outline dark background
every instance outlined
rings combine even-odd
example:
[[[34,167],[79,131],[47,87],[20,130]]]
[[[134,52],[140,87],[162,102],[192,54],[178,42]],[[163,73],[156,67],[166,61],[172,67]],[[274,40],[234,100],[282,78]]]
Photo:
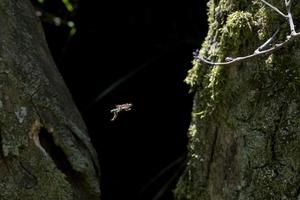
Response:
[[[172,200],[172,191],[184,167],[187,141],[187,130],[189,125],[192,102],[192,94],[188,94],[188,86],[183,83],[187,71],[191,66],[192,52],[199,48],[207,32],[206,0],[187,0],[179,2],[169,0],[119,1],[81,0],[76,3],[76,9],[73,14],[66,12],[60,0],[47,0],[42,7],[48,12],[59,16],[66,20],[71,19],[76,23],[77,31],[73,37],[69,37],[69,28],[65,26],[57,26],[46,21],[43,22],[49,46],[59,69],[62,74],[87,125],[94,145],[98,153],[102,171],[101,180],[102,200],[138,199],[143,200]],[[115,104],[133,103],[133,109],[129,112],[121,113],[115,121],[111,122],[112,115],[110,111]],[[119,80],[123,80],[104,95],[99,101],[95,101],[96,97]]]

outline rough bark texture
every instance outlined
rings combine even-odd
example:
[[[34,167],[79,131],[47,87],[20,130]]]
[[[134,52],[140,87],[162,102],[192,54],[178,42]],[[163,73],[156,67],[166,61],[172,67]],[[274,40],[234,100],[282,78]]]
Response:
[[[0,157],[0,200],[14,200],[21,199],[36,200],[47,199],[51,200],[98,199],[100,195],[98,179],[99,168],[96,153],[92,146],[83,121],[73,102],[71,97],[50,55],[39,20],[35,15],[29,0],[0,0],[0,110],[0,139],[1,144]]]
[[[195,93],[192,121],[189,131],[189,158],[186,169],[179,181],[175,193],[176,199],[181,200],[267,200],[285,199],[292,200],[300,199],[300,66],[300,41],[295,41],[271,55],[267,55],[230,66],[209,66],[201,64],[195,62],[186,79]],[[281,29],[276,41],[282,41],[289,33],[288,22],[268,7],[264,6],[259,0],[210,0],[208,4],[209,10],[209,31],[200,53],[214,61],[223,61],[225,57],[240,56],[250,54],[261,44],[272,35],[279,25]],[[300,5],[298,1],[294,1],[292,12],[296,25],[300,26]],[[275,5],[285,13],[284,0],[268,0]]]

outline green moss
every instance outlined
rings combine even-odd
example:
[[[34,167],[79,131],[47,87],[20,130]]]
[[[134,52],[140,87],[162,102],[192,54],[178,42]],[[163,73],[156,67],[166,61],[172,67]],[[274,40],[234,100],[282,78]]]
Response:
[[[200,66],[199,68],[200,63],[194,60],[193,63],[193,68],[191,68],[188,72],[188,74],[184,81],[185,83],[189,84],[192,88],[196,86],[197,84],[197,83],[199,72]]]
[[[251,13],[242,11],[236,11],[228,16],[226,23],[226,25],[222,28],[221,32],[220,47],[221,45],[219,56],[222,59],[227,56],[223,54],[226,53],[230,53],[230,56],[233,57],[237,56],[241,51],[241,49],[245,47],[245,43],[249,41],[246,40],[251,40],[255,34],[253,30],[253,18]]]
[[[297,199],[300,177],[298,173],[300,169],[300,134],[299,106],[300,102],[300,58],[299,41],[295,41],[286,47],[268,56],[262,56],[235,65],[225,66],[210,66],[194,61],[193,66],[185,80],[195,92],[192,120],[189,132],[189,159],[186,170],[180,179],[175,192],[178,200],[245,199],[261,200],[268,199]],[[213,61],[223,61],[227,57],[234,57],[252,54],[255,49],[271,36],[280,23],[281,29],[276,41],[283,41],[289,29],[285,20],[272,10],[264,5],[258,0],[251,1],[235,0],[212,0],[208,2],[209,10],[209,31],[200,51],[201,55]],[[282,2],[274,0],[271,3],[283,10]],[[300,7],[292,11],[297,14],[293,18],[299,19]]]
[[[207,115],[212,113],[215,109],[217,104],[221,103],[222,101],[222,91],[224,88],[225,84],[224,82],[226,75],[224,68],[225,67],[219,66],[218,67],[212,68],[209,69],[210,72],[206,74],[203,81],[205,86],[202,91],[198,94],[200,99],[205,99],[205,101],[201,101],[197,106],[194,111],[194,115],[198,116],[201,118],[203,118]]]
[[[230,56],[236,56],[240,52],[242,48],[246,46],[249,41],[245,41],[244,38],[253,38],[253,30],[252,25],[253,18],[251,13],[240,11],[236,11],[228,16],[225,27],[224,25],[220,30],[215,28],[219,25],[216,23],[212,23],[210,26],[210,30],[206,39],[202,46],[200,53],[206,56],[213,61],[216,57],[218,59],[214,61],[222,61],[229,55],[225,55],[225,52],[230,52]],[[184,81],[192,87],[192,88],[199,87],[203,90],[201,95],[206,98],[210,99],[207,105],[209,107],[214,104],[220,102],[220,98],[218,97],[223,89],[224,91],[224,86],[221,84],[225,84],[224,80],[225,80],[228,73],[221,67],[216,66],[214,67],[208,67],[196,61],[193,61],[193,68],[189,70],[188,75]],[[196,113],[207,112],[202,109]]]
[[[71,186],[66,179],[65,175],[57,169],[52,160],[48,158],[41,154],[40,155],[34,154],[32,151],[30,155],[35,155],[28,160],[28,155],[29,151],[24,151],[22,155],[17,159],[12,157],[7,159],[6,165],[9,169],[9,171],[3,170],[2,175],[0,182],[0,198],[3,200],[19,199],[30,200],[39,200],[43,199],[48,200],[74,200],[73,191]]]

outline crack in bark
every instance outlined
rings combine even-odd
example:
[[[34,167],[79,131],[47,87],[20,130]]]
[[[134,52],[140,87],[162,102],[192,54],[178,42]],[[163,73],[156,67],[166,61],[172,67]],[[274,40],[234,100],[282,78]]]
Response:
[[[276,156],[276,152],[275,148],[276,144],[276,132],[272,133],[271,134],[270,138],[271,142],[271,145],[270,143],[271,147],[271,158],[272,162],[277,160]]]
[[[210,145],[212,146],[211,149],[209,160],[207,164],[207,169],[206,184],[208,185],[209,178],[210,178],[211,167],[213,162],[213,158],[215,153],[215,149],[218,136],[218,129],[216,125],[213,138],[213,143]]]
[[[80,139],[71,131],[77,128],[89,139],[84,123],[72,100],[71,96],[60,75],[51,56],[44,37],[41,26],[34,15],[34,10],[29,1],[21,1],[16,4],[8,0],[0,1],[2,14],[7,14],[7,20],[0,21],[4,28],[0,31],[1,39],[4,41],[0,48],[1,52],[0,63],[0,75],[5,88],[1,93],[8,95],[11,99],[5,99],[3,112],[6,112],[1,116],[0,133],[0,154],[0,158],[3,157],[4,164],[7,168],[7,173],[9,178],[16,179],[15,183],[4,183],[12,188],[18,188],[23,179],[26,187],[30,187],[34,183],[33,179],[30,181],[32,173],[27,170],[32,170],[38,179],[40,184],[50,181],[57,181],[57,185],[52,187],[56,188],[50,191],[46,189],[35,194],[24,195],[25,199],[34,199],[38,196],[46,196],[38,193],[45,192],[52,196],[58,197],[61,193],[69,197],[71,194],[71,190],[65,181],[66,177],[60,173],[57,173],[58,166],[54,167],[57,158],[52,156],[50,151],[41,144],[44,130],[52,136],[50,143],[55,143],[54,148],[60,148],[63,155],[58,155],[64,158],[62,160],[70,168],[61,173],[69,172],[74,178],[69,182],[75,185],[72,191],[77,194],[91,198],[86,198],[76,197],[76,199],[98,199],[100,194],[98,178],[95,174],[96,169],[92,164],[92,159],[98,161],[96,157],[89,156],[89,151],[94,150],[90,141],[85,138],[84,144],[79,144]],[[22,123],[16,123],[14,109],[24,105],[31,111],[27,114],[26,121]],[[23,194],[15,190],[7,190],[8,194],[2,194],[6,197],[16,195]],[[67,120],[72,120],[76,126],[68,130],[70,125]],[[49,166],[49,170],[43,171],[45,166]],[[18,154],[20,148],[23,152]],[[42,154],[50,157],[45,158]],[[0,187],[2,191],[6,188]],[[5,170],[1,175],[6,174]],[[19,163],[20,159],[24,163]],[[69,171],[74,169],[74,173]]]
[[[75,124],[71,121],[66,119],[67,127],[79,141],[87,150],[89,153],[91,157],[91,160],[94,166],[96,172],[99,177],[100,173],[100,167],[98,161],[97,154],[95,150],[92,145],[91,141],[87,133],[83,130],[82,130]]]
[[[271,150],[271,161],[274,162],[278,162],[278,159],[276,155],[276,143],[277,145],[276,138],[277,134],[281,131],[280,130],[284,117],[284,112],[286,109],[286,103],[284,103],[284,104],[280,106],[279,111],[279,119],[275,121],[275,125],[274,132],[270,134]]]
[[[83,180],[85,179],[83,174],[82,172],[78,172],[74,170],[72,165],[62,148],[55,144],[54,140],[53,139],[53,135],[45,128],[41,128],[40,132],[40,136],[41,144],[46,151],[47,151],[50,158],[51,158],[57,169],[65,175],[66,179],[73,187],[75,191],[79,191],[86,187]]]
[[[40,143],[39,136],[40,130],[42,126],[42,125],[39,120],[35,120],[31,127],[31,129],[29,133],[29,138],[32,139],[36,147],[42,152],[45,157],[48,157],[48,153],[46,151],[42,146]]]
[[[68,178],[71,183],[81,182],[83,178],[87,180],[84,181],[91,181],[90,174],[86,173],[85,168],[83,171],[82,167],[88,167],[86,166],[80,166],[80,161],[76,163],[72,162],[66,151],[69,152],[70,149],[65,148],[73,148],[69,146],[67,147],[60,142],[57,143],[56,139],[62,140],[64,138],[57,138],[61,130],[59,129],[63,129],[69,133],[76,141],[77,145],[81,146],[78,151],[82,151],[82,146],[85,151],[81,153],[86,157],[85,150],[89,154],[88,158],[91,162],[95,171],[96,177],[100,177],[100,169],[96,152],[93,148],[89,137],[88,133],[80,128],[72,121],[66,118],[60,108],[55,105],[49,104],[44,104],[37,99],[37,101],[32,97],[31,102],[34,108],[35,112],[40,120],[42,125],[42,129],[45,129],[52,137],[51,141],[55,141],[53,144],[51,149],[46,148],[49,157],[51,157],[58,169],[64,173]],[[48,122],[49,119],[44,117],[41,109],[44,109],[51,114],[51,118],[55,119],[53,124]],[[53,148],[58,149],[61,154],[66,158],[63,159],[57,159],[53,153],[51,153]],[[58,160],[65,160],[69,164],[63,164],[71,167],[67,169],[63,170],[62,166]],[[85,185],[75,184],[75,188],[82,188],[86,187]],[[96,183],[91,183],[91,187],[92,185]]]

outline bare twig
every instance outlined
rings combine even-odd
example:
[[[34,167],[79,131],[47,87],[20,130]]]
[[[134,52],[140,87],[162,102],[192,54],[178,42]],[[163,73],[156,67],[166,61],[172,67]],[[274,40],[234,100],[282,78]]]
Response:
[[[300,32],[296,32],[294,23],[291,11],[291,8],[292,0],[285,0],[286,9],[287,11],[287,15],[283,13],[277,8],[264,0],[261,0],[262,2],[271,8],[285,18],[287,17],[290,28],[290,33],[283,42],[274,44],[273,46],[267,49],[265,49],[275,38],[279,31],[279,29],[277,29],[275,33],[265,42],[254,51],[254,53],[246,56],[231,58],[233,57],[229,57],[225,58],[225,62],[218,62],[210,61],[200,54],[198,53],[194,56],[195,60],[208,64],[213,65],[227,65],[239,62],[248,59],[264,54],[268,54],[273,52],[283,47],[289,42],[293,39],[300,36]]]
[[[285,0],[285,1],[286,6],[287,10],[288,15],[287,13],[290,28],[291,34],[291,35],[296,34],[295,27],[293,20],[293,18],[291,12],[291,6],[292,0],[286,1],[288,0]]]
[[[289,38],[284,41],[284,42],[277,44],[274,46],[268,49],[261,51],[257,51],[252,54],[245,56],[233,58],[227,58],[225,59],[229,61],[223,62],[212,62],[208,60],[200,55],[196,58],[205,63],[212,65],[227,65],[235,63],[252,58],[260,55],[265,54],[271,53],[276,50],[283,47],[291,38]]]
[[[280,11],[280,10],[271,4],[265,1],[266,0],[261,0],[262,2],[271,8],[279,14],[284,17],[287,18],[288,16]]]
[[[255,50],[255,53],[258,53],[266,47],[268,46],[266,45],[268,45],[274,40],[280,29],[278,28],[275,33],[271,36],[272,37],[268,39],[268,40]]]

